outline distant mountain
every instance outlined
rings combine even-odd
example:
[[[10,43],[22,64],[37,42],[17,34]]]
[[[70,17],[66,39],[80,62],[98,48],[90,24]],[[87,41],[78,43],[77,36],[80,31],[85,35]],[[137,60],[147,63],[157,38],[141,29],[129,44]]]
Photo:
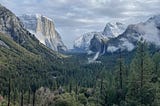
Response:
[[[39,14],[33,15],[29,15],[25,14],[25,15],[20,16],[20,18],[23,23],[25,28],[29,30],[32,34],[35,34],[36,38],[42,43],[48,47],[55,51],[63,52],[67,50],[67,48],[62,41],[61,37],[57,31],[56,32],[55,26],[53,20],[45,16]]]
[[[115,52],[119,50],[120,48],[123,51],[132,51],[136,46],[138,41],[142,38],[148,43],[154,45],[156,46],[154,47],[160,48],[160,15],[155,15],[157,16],[154,16],[150,18],[145,22],[142,22],[137,24],[129,25],[123,34],[119,35],[118,37],[113,39],[108,42],[107,43],[106,48],[107,50],[105,51],[110,52]]]
[[[118,36],[124,32],[126,28],[126,25],[123,24],[119,22],[115,22],[117,23],[107,23],[102,34],[108,37],[109,38],[114,38]]]
[[[121,34],[125,31],[126,27],[124,24],[117,22],[115,23],[107,23],[103,31],[104,32],[92,32],[86,33],[78,38],[79,39],[75,40],[74,45],[74,49],[78,50],[76,51],[80,50],[86,52],[91,51],[93,52],[102,51],[104,50],[100,48],[105,44],[103,43],[105,43],[110,39],[114,38]]]
[[[93,53],[100,52],[101,54],[104,53],[111,53],[116,52],[121,49],[123,51],[130,51],[134,50],[136,46],[138,41],[142,38],[149,44],[153,45],[157,48],[160,48],[160,15],[155,15],[147,20],[146,22],[142,22],[137,24],[132,24],[127,27],[123,24],[119,23],[111,24],[112,23],[107,23],[106,27],[105,27],[103,32],[98,32],[100,33],[95,32],[89,33],[82,35],[79,39],[75,41],[74,48],[77,49],[81,49],[87,52],[90,51],[95,52]]]
[[[58,52],[52,50],[47,47],[40,42],[39,41],[36,37],[27,30],[24,27],[22,23],[18,17],[9,10],[0,4],[0,78],[1,92],[5,92],[8,85],[9,84],[11,84],[11,93],[13,90],[12,88],[17,89],[21,89],[20,91],[16,90],[19,92],[23,90],[23,92],[29,91],[27,89],[32,86],[33,87],[35,92],[40,86],[45,86],[49,87],[51,85],[47,83],[55,78],[56,75],[56,80],[60,78],[63,74],[63,70],[66,70],[66,72],[73,69],[69,68],[68,70],[69,64],[66,65],[66,60],[64,56]],[[8,94],[7,93],[2,96],[1,96],[3,101],[6,101],[5,98]],[[70,74],[64,74],[65,77]],[[18,103],[17,99],[15,102]],[[8,104],[13,104],[11,102]],[[58,84],[61,85],[63,84]]]
[[[58,52],[54,51],[50,49],[40,42],[39,41],[36,37],[27,30],[24,27],[22,23],[18,17],[9,10],[3,6],[1,4],[0,7],[0,72],[3,77],[8,80],[8,78],[14,79],[14,83],[11,84],[20,84],[20,82],[24,78],[23,83],[26,87],[31,85],[34,79],[42,80],[39,82],[47,81],[43,83],[47,83],[48,79],[49,79],[48,76],[44,78],[44,75],[48,75],[50,74],[46,74],[51,72],[54,73],[60,73],[61,69],[62,71],[65,63],[64,59],[67,57]],[[5,89],[6,82],[5,84],[3,84]],[[14,86],[17,87],[17,85]]]
[[[24,28],[23,24],[20,20],[16,15],[6,8],[4,6],[0,5],[0,28],[1,36],[5,39],[0,39],[0,46],[6,47],[10,47],[7,42],[8,42],[8,39],[11,39],[21,47],[18,48],[23,48],[27,51],[40,56],[41,57],[45,57],[47,62],[47,60],[55,60],[57,58],[61,58],[62,55],[58,53],[51,50],[38,41],[36,37],[27,30]],[[13,51],[18,53],[18,50],[16,49]],[[4,37],[2,36],[7,36],[7,38]],[[2,51],[3,53],[3,50]],[[9,53],[9,50],[8,51]],[[4,53],[5,55],[5,52]]]
[[[86,33],[78,38],[74,43],[74,49],[76,49],[78,51],[84,51],[82,52],[90,51],[90,47],[89,49],[91,42],[91,41],[96,34],[97,36],[102,37],[103,36],[101,32],[88,32],[90,33]]]
[[[121,23],[117,22],[115,23],[107,23],[103,31],[104,32],[92,32],[86,33],[78,38],[79,39],[75,40],[74,44],[73,48],[74,46],[74,52],[84,52],[89,54],[87,55],[92,55],[94,56],[89,56],[88,61],[90,63],[95,63],[93,62],[100,63],[100,61],[96,61],[100,54],[101,55],[106,53],[106,45],[109,40],[112,39],[116,38],[116,37],[124,32],[126,28],[126,25],[125,25]]]

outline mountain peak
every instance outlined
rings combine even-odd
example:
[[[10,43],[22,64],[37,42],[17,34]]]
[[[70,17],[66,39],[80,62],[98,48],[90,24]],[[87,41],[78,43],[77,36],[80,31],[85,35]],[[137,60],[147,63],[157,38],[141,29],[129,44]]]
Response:
[[[7,35],[13,39],[15,41],[20,44],[26,42],[28,42],[28,38],[29,36],[34,37],[24,28],[23,24],[17,16],[16,18],[16,15],[6,8],[4,6],[0,5],[0,24],[1,22],[0,27],[0,32],[1,32]]]
[[[7,44],[7,45],[10,43],[6,43],[6,42],[14,42],[14,44],[20,47],[29,52],[41,55],[42,56],[46,56],[44,57],[50,56],[54,58],[57,58],[58,54],[47,48],[38,41],[34,35],[30,33],[26,28],[25,30],[23,23],[21,21],[16,15],[6,8],[4,6],[0,5],[0,32],[4,34],[1,34],[1,36],[4,36],[4,39],[2,39],[1,44],[1,45],[5,45],[5,43]],[[4,41],[4,43],[2,42],[3,41]],[[17,50],[16,48],[15,50]],[[6,37],[7,36],[9,37]]]
[[[123,24],[119,22],[113,22],[115,23],[111,22],[113,23],[110,22],[108,23],[107,23],[103,31],[103,35],[108,36],[106,37],[112,38],[116,37],[122,33],[123,33],[126,28],[126,25]]]
[[[92,38],[93,38],[95,34],[98,34],[103,35],[99,32],[89,32],[87,33],[86,33],[79,37],[79,38],[75,40],[74,44],[74,48],[79,49],[86,51],[89,49],[90,42]]]
[[[42,14],[37,13],[35,14],[36,18],[45,18],[50,21],[53,21],[53,19],[52,19],[47,16],[42,15]]]
[[[154,16],[150,18],[145,22],[141,22],[137,24],[132,24],[128,26],[124,33],[123,33],[115,39],[112,39],[114,40],[108,42],[107,47],[107,51],[110,52],[115,52],[120,49],[126,51],[124,50],[128,51],[132,51],[136,46],[138,41],[142,38],[150,45],[150,44],[154,45],[158,48],[160,48],[160,35],[159,37],[160,29],[160,15],[155,15],[157,16]]]
[[[105,44],[101,44],[105,42],[106,43],[109,39],[117,37],[119,35],[125,31],[126,27],[125,25],[119,22],[113,22],[115,23],[108,22],[110,23],[107,23],[103,31],[104,32],[91,32],[83,34],[80,38],[75,41],[74,46],[75,49],[81,49],[85,51],[91,51],[89,50],[96,52],[97,49],[99,51],[98,47],[102,46]],[[104,42],[102,42],[103,40]]]
[[[40,14],[36,14],[32,15],[31,14],[29,15],[25,14],[21,16],[20,17],[20,18],[24,24],[25,28],[27,28],[31,33],[35,34],[35,35],[39,41],[45,45],[53,50],[62,52],[67,50],[67,48],[64,44],[61,39],[61,37],[57,31],[56,31],[54,23],[52,19]]]

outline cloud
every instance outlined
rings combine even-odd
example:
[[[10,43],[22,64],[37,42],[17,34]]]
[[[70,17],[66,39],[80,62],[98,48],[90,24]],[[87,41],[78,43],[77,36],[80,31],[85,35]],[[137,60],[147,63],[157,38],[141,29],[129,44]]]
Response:
[[[74,39],[75,39],[82,34],[86,32],[93,31],[102,31],[106,23],[112,21],[117,21],[124,22],[127,24],[134,23],[138,23],[139,21],[143,21],[147,19],[149,17],[156,14],[160,14],[160,1],[158,0],[0,0],[0,3],[5,6],[11,10],[17,15],[23,14],[25,13],[32,14],[39,13],[47,16],[53,19],[55,23],[57,29],[61,35],[66,44],[70,47],[72,46]]]

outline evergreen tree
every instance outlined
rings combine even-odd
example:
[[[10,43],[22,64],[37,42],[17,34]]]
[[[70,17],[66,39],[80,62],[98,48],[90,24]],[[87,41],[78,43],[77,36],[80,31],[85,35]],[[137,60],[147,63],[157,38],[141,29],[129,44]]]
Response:
[[[125,80],[127,76],[126,75],[125,71],[126,71],[125,67],[124,60],[122,57],[122,53],[120,49],[119,53],[118,64],[116,67],[116,75],[115,79],[116,83],[116,100],[118,105],[120,106],[121,102],[124,101],[125,97],[125,86],[124,86],[126,82],[123,81],[125,81],[124,78]]]
[[[152,79],[153,84],[154,83],[156,91],[155,99],[153,105],[155,106],[159,106],[160,104],[160,53],[158,52],[153,55],[153,59],[155,66],[154,71],[154,75]]]
[[[160,53],[158,52],[157,52],[153,55],[153,59],[155,66],[154,70],[154,74],[157,80],[158,77],[160,77]]]
[[[154,100],[154,87],[151,81],[153,72],[154,66],[152,59],[150,57],[148,52],[147,51],[147,46],[146,42],[142,41],[144,40],[142,38],[138,45],[137,51],[135,57],[132,61],[130,67],[130,77],[128,89],[129,89],[127,95],[127,101],[130,106],[145,105],[151,105]]]

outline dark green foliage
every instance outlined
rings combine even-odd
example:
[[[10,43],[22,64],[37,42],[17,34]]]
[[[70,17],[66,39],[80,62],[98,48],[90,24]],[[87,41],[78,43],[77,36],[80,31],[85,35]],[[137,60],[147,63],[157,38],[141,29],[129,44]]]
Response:
[[[154,66],[154,65],[151,58],[150,57],[147,51],[147,47],[145,42],[140,42],[138,48],[137,47],[137,52],[134,59],[133,60],[130,67],[131,70],[130,77],[132,79],[128,80],[130,81],[127,95],[128,103],[134,105],[138,104],[145,105],[151,105],[153,103],[155,96],[155,90],[154,85],[153,85],[151,80],[153,76]]]
[[[60,54],[54,52],[42,45],[39,47],[37,43],[33,42],[32,41],[32,45],[27,44],[21,46],[8,37],[7,37],[2,34],[0,36],[0,40],[4,41],[9,47],[0,46],[0,93],[5,99],[6,106],[9,101],[12,106],[12,104],[16,106],[18,104],[25,105],[29,104],[35,106],[38,104],[40,106],[39,98],[36,93],[39,88],[43,86],[50,89],[52,91],[50,93],[65,90],[62,92],[55,93],[54,98],[46,100],[48,106],[118,106],[137,106],[141,105],[148,106],[159,106],[160,104],[160,52],[155,52],[157,53],[147,51],[147,44],[140,42],[136,51],[130,52],[126,52],[111,54],[107,54],[98,58],[103,62],[98,64],[97,63],[89,64],[87,62],[87,58],[86,54],[67,54],[67,56]]]

